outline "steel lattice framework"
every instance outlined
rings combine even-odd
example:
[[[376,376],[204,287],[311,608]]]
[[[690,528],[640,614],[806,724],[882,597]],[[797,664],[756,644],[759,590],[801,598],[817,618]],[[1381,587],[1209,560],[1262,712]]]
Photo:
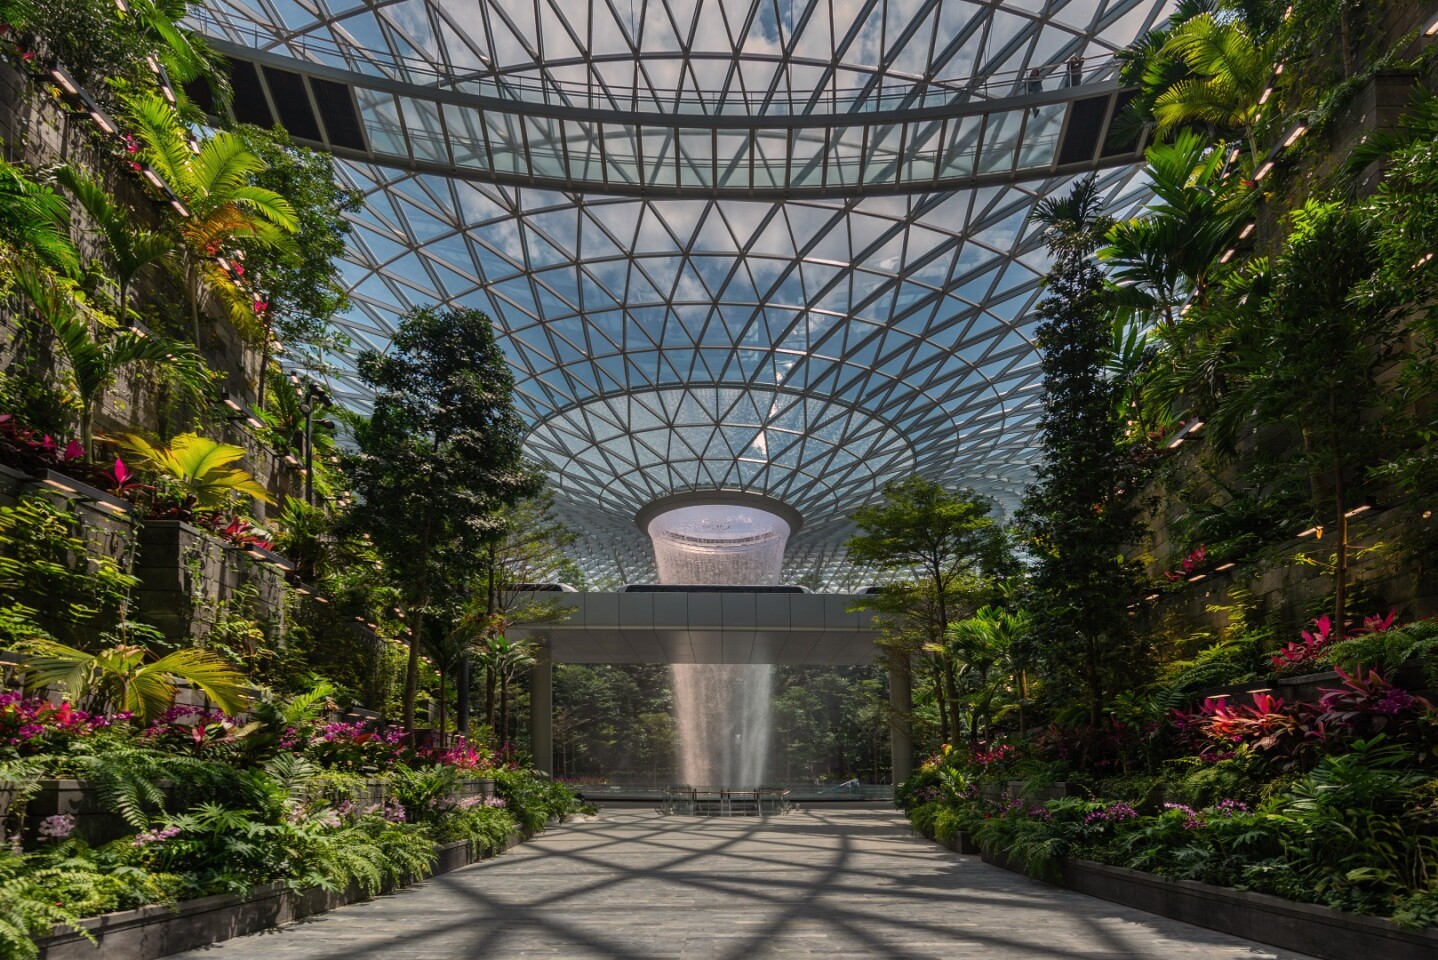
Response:
[[[359,348],[383,348],[405,308],[434,301],[480,307],[494,317],[516,373],[519,405],[529,424],[528,452],[549,466],[563,511],[582,535],[579,551],[595,579],[642,579],[652,572],[652,554],[632,519],[645,504],[684,490],[746,490],[784,501],[805,518],[786,559],[787,578],[813,585],[855,586],[840,552],[849,514],[887,481],[913,472],[980,491],[1011,509],[1031,470],[1040,384],[1031,313],[1046,260],[1031,215],[1037,200],[1066,189],[1072,174],[953,189],[895,189],[881,196],[839,191],[795,199],[747,198],[640,183],[626,193],[552,189],[347,159],[341,173],[365,195],[342,271],[356,306],[343,323]],[[979,96],[1010,96],[1016,81],[1077,56],[1103,63],[1166,12],[1167,0],[960,2],[952,0],[674,0],[325,2],[321,0],[212,0],[204,28],[229,42],[369,76],[461,90],[468,84],[524,102],[662,115],[750,116],[762,124],[787,115],[845,117],[919,105],[939,111]],[[1099,173],[1112,213],[1124,216],[1148,199],[1138,168],[1131,163]],[[346,356],[336,391],[353,404],[366,401]]]

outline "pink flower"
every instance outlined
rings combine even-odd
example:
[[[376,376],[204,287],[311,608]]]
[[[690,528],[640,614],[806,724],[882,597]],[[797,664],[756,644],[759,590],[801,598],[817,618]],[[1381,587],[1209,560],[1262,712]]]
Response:
[[[133,846],[142,848],[155,844],[161,844],[177,836],[182,832],[180,827],[172,825],[140,833],[132,841]]]
[[[48,816],[40,822],[38,829],[38,836],[42,839],[48,839],[63,840],[68,838],[73,831],[76,824],[75,817],[67,814]]]

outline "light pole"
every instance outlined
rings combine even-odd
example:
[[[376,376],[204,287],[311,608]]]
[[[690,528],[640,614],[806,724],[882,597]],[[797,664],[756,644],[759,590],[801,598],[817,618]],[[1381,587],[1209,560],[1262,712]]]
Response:
[[[299,409],[305,415],[304,438],[304,495],[307,505],[314,506],[313,483],[313,428],[315,424],[314,415],[316,402],[330,407],[334,404],[327,392],[319,385],[311,381],[305,387]],[[295,385],[297,392],[301,391],[298,375],[292,374],[290,379]],[[319,424],[332,428],[335,424],[330,420],[321,420]]]

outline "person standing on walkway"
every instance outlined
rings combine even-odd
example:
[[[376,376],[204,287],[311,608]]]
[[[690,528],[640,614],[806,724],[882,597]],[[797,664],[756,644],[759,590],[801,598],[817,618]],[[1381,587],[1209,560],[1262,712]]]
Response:
[[[1024,94],[1029,95],[1043,92],[1043,82],[1038,68],[1030,68],[1024,84]],[[1040,109],[1036,106],[1032,108],[1032,115],[1037,116]]]
[[[1074,54],[1067,60],[1067,71],[1065,79],[1064,86],[1069,87],[1077,87],[1082,81],[1084,58],[1078,54]]]

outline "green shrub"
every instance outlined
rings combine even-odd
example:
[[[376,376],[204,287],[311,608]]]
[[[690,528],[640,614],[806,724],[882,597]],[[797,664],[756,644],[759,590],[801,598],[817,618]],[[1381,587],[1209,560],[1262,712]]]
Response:
[[[504,799],[510,813],[523,831],[529,835],[540,833],[552,818],[561,821],[581,811],[578,797],[566,787],[530,769],[499,769],[494,772],[497,795]]]
[[[474,856],[492,855],[502,850],[518,825],[514,817],[504,808],[476,804],[462,807],[445,817],[433,827],[433,835],[438,842],[469,841]]]
[[[1334,644],[1326,650],[1324,659],[1333,667],[1348,673],[1356,672],[1360,666],[1366,669],[1375,669],[1388,678],[1411,661],[1416,661],[1423,667],[1426,683],[1438,682],[1438,621],[1429,620],[1416,622],[1403,627],[1360,635]]]

